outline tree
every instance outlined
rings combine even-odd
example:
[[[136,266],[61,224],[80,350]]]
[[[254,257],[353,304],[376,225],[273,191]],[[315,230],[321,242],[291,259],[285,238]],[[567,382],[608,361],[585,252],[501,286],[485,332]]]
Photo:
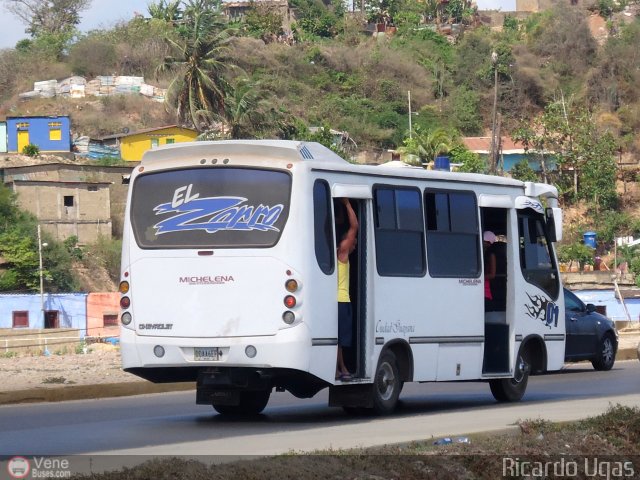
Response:
[[[162,20],[169,23],[177,22],[182,18],[183,12],[181,8],[180,9],[181,0],[160,0],[156,3],[150,3],[147,8],[149,13],[152,18]]]
[[[250,7],[244,19],[247,30],[250,34],[260,37],[266,44],[276,39],[277,36],[283,32],[282,24],[283,20],[283,16],[278,10],[276,5],[256,3],[254,0],[250,0]]]
[[[534,170],[530,167],[528,162],[525,158],[513,166],[509,173],[511,174],[512,178],[523,181],[527,181],[534,182],[538,181],[538,176]]]
[[[542,160],[543,176],[547,174],[545,158],[552,155],[556,163],[556,175],[561,183],[564,176],[570,175],[572,179],[573,198],[587,200],[597,207],[611,208],[617,203],[617,194],[615,189],[616,171],[614,156],[616,145],[610,133],[599,131],[591,113],[585,108],[560,101],[548,105],[542,115],[533,120],[526,120],[512,137],[525,143],[525,148],[540,156]]]
[[[170,108],[175,110],[180,123],[194,126],[200,132],[210,130],[216,122],[216,115],[223,115],[225,108],[225,99],[230,89],[226,76],[231,64],[229,56],[229,42],[235,31],[224,27],[213,2],[206,0],[191,0],[185,6],[183,23],[185,30],[177,41],[167,36],[167,42],[175,55],[164,58],[156,72],[173,72],[175,75],[168,88],[165,104]]]
[[[405,138],[404,142],[404,146],[398,149],[403,153],[417,156],[421,164],[425,165],[433,161],[439,154],[446,153],[454,146],[454,139],[456,135],[445,129],[440,127],[430,130],[425,130],[417,126],[411,138]]]
[[[460,164],[457,171],[471,173],[485,173],[487,169],[486,162],[477,154],[469,150],[463,145],[457,145],[448,153],[452,163]]]
[[[35,45],[45,49],[49,49],[56,55],[60,55],[76,32],[76,28],[80,21],[80,12],[88,8],[92,0],[4,0],[7,9],[27,25],[26,32],[36,39]]]
[[[267,116],[267,105],[265,101],[267,92],[261,89],[261,85],[257,82],[252,82],[249,78],[243,77],[238,80],[231,90],[225,101],[225,106],[223,114],[217,117],[225,123],[225,130],[230,138],[235,139],[255,137],[258,132],[263,128]]]

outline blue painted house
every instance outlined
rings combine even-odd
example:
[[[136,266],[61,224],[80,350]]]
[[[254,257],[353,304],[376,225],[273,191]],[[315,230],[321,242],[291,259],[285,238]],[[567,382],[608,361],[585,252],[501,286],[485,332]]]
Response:
[[[6,121],[7,137],[7,152],[22,153],[24,147],[29,144],[35,145],[39,148],[41,153],[50,153],[71,152],[71,143],[70,120],[68,116],[29,116],[25,117],[7,117]]]
[[[498,162],[504,172],[508,172],[516,165],[524,159],[533,170],[539,172],[542,170],[540,156],[531,150],[527,151],[524,144],[507,136],[500,138],[500,146]],[[462,139],[466,148],[470,151],[478,154],[488,162],[489,157],[491,150],[491,137],[465,137]],[[555,161],[548,153],[545,161],[547,170],[553,170],[556,168]]]
[[[79,329],[81,338],[86,335],[87,321],[87,293],[67,293],[65,294],[46,294],[42,297],[38,294],[0,294],[0,329],[47,329],[66,328]],[[44,300],[44,315],[42,311],[42,300]]]

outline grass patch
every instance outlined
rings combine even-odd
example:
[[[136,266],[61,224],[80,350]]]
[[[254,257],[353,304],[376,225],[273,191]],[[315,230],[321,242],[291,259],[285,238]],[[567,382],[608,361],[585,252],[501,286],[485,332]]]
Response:
[[[527,419],[516,423],[519,428],[501,433],[471,435],[468,443],[453,443],[446,445],[434,445],[434,440],[364,449],[318,451],[308,454],[293,452],[275,457],[210,465],[191,459],[174,458],[154,459],[131,469],[87,476],[73,477],[109,480],[158,478],[187,479],[215,479],[242,478],[246,480],[274,478],[291,479],[484,479],[503,478],[504,462],[512,460],[547,463],[564,468],[570,462],[575,463],[580,478],[586,478],[586,469],[595,468],[594,459],[607,457],[608,467],[620,468],[622,473],[628,473],[630,468],[640,472],[640,463],[635,465],[628,460],[631,456],[640,454],[640,408],[615,405],[603,414],[579,422],[554,423],[541,419]],[[543,478],[564,478],[551,471],[552,475]],[[535,478],[531,476],[519,474],[517,478]]]

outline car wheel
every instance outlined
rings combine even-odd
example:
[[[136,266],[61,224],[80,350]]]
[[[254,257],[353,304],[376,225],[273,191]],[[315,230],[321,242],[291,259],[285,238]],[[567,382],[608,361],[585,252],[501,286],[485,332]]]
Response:
[[[602,338],[599,344],[596,358],[592,362],[594,369],[602,371],[607,371],[611,369],[615,363],[616,349],[616,345],[612,335],[607,332]]]
[[[213,407],[218,413],[226,415],[256,415],[262,412],[269,401],[271,390],[265,390],[263,391],[249,391],[240,393],[240,401],[238,405],[212,405]]]
[[[500,402],[515,402],[521,400],[525,393],[531,368],[530,362],[528,360],[526,351],[521,348],[518,357],[513,378],[494,379],[489,381],[490,389],[495,399]]]

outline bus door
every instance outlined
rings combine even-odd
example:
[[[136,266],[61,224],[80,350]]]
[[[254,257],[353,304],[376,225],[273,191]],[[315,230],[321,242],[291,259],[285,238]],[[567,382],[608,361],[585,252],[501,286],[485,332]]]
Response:
[[[507,313],[507,294],[508,282],[513,280],[509,278],[508,272],[513,269],[508,263],[508,251],[511,241],[508,226],[508,209],[504,208],[482,207],[483,252],[485,275],[485,310],[483,370],[483,374],[509,373],[510,368],[509,349],[510,343],[510,323]],[[494,272],[492,279],[487,278],[487,272],[490,268]]]
[[[348,221],[341,198],[348,198],[358,218],[359,224],[356,247],[349,257],[349,278],[350,282],[349,289],[352,311],[352,345],[343,349],[344,360],[348,370],[357,378],[365,377],[365,360],[367,353],[366,345],[367,319],[367,252],[368,248],[367,227],[367,207],[370,203],[371,194],[369,186],[334,185],[331,192],[334,198],[335,220],[336,218],[335,233],[337,246],[348,227]]]

